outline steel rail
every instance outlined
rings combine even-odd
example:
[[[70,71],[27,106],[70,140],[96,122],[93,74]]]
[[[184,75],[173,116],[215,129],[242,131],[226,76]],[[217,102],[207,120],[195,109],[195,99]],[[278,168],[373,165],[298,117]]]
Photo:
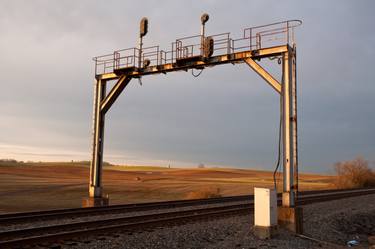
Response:
[[[191,222],[196,220],[200,220],[210,218],[221,217],[229,215],[237,215],[245,213],[250,211],[252,209],[246,208],[236,208],[234,209],[229,209],[217,211],[205,212],[192,212],[189,214],[172,217],[165,217],[157,219],[143,220],[138,220],[137,222],[122,224],[111,225],[100,227],[90,228],[79,230],[71,231],[71,230],[53,234],[47,234],[36,236],[32,236],[5,241],[0,242],[0,248],[13,248],[17,246],[21,246],[28,245],[26,246],[34,245],[40,243],[48,243],[86,236],[98,235],[121,230],[131,230],[148,228],[157,226],[158,227],[162,227],[162,226],[179,224]]]
[[[34,244],[40,242],[51,242],[90,235],[111,232],[117,230],[127,230],[137,228],[143,228],[155,225],[159,227],[166,224],[186,222],[190,222],[199,219],[210,219],[227,215],[237,215],[249,213],[253,208],[252,202],[246,204],[230,205],[215,207],[195,209],[186,211],[180,211],[151,214],[130,217],[106,219],[87,222],[79,222],[68,224],[33,228],[17,230],[0,233],[0,248],[11,248],[18,246]],[[304,205],[316,202],[319,202],[375,193],[375,189],[366,189],[362,190],[338,191],[333,192],[317,193],[301,196],[297,203],[299,205]],[[279,205],[282,203],[279,197]],[[48,234],[37,234],[44,232]]]
[[[205,199],[183,200],[156,202],[141,203],[117,205],[113,205],[105,207],[74,208],[68,209],[62,209],[30,212],[12,213],[0,215],[0,225],[5,225],[10,223],[21,222],[25,223],[28,222],[32,222],[42,220],[50,220],[63,218],[78,217],[109,214],[124,213],[143,211],[162,209],[169,209],[181,207],[194,206],[210,204],[226,203],[230,202],[251,201],[255,197],[252,195],[242,195],[238,196],[233,196],[213,198]],[[344,190],[314,190],[312,191],[308,191],[300,192],[299,195],[307,195],[325,193],[334,193],[341,192]],[[350,189],[345,191],[356,191],[356,189]]]
[[[30,236],[37,236],[41,233],[45,233],[47,228],[49,233],[58,233],[62,231],[75,231],[94,227],[97,228],[114,225],[118,225],[132,223],[136,222],[168,218],[182,217],[189,216],[197,214],[203,214],[215,212],[224,212],[228,210],[248,209],[250,204],[246,203],[246,204],[233,205],[229,205],[216,207],[195,209],[183,211],[166,212],[133,216],[124,217],[120,218],[117,217],[91,221],[75,222],[66,224],[46,226],[31,228],[15,230],[0,232],[0,240],[8,240],[13,239],[17,237]]]
[[[253,199],[253,195],[245,195],[241,196],[234,196],[214,198],[205,199],[183,200],[169,201],[157,202],[141,203],[118,205],[114,205],[103,207],[74,208],[68,209],[62,209],[41,211],[4,214],[0,216],[0,225],[15,222],[27,222],[40,220],[64,218],[73,217],[77,217],[108,214],[126,212],[126,213],[159,209],[166,209],[190,206],[195,206],[200,205],[233,202],[251,200]]]

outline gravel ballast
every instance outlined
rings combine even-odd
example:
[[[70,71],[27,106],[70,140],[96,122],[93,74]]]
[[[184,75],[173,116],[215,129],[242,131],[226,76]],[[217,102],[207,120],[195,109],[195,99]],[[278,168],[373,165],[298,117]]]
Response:
[[[139,232],[119,232],[109,236],[97,236],[95,240],[91,238],[83,239],[84,243],[73,242],[65,244],[61,248],[114,248],[118,249],[125,248],[133,249],[138,248],[158,249],[175,248],[181,249],[188,248],[202,248],[212,249],[221,248],[225,249],[234,248],[244,248],[248,249],[255,248],[347,248],[346,242],[355,238],[360,244],[355,248],[369,248],[368,237],[375,234],[375,194],[332,201],[312,204],[304,206],[304,235],[315,240],[301,238],[280,228],[279,233],[275,238],[268,240],[260,240],[253,236],[253,215],[246,215],[229,217],[208,221],[203,221],[166,228],[152,228]]]

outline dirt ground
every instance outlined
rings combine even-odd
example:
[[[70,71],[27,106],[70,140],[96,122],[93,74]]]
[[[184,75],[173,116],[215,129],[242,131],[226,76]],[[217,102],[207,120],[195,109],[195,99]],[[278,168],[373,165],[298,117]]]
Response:
[[[115,204],[169,200],[186,199],[193,193],[206,192],[215,192],[223,196],[252,194],[254,186],[273,187],[272,172],[238,169],[213,168],[205,169],[167,168],[155,167],[109,166],[104,169],[103,182],[104,192],[109,195],[111,204]],[[68,208],[81,206],[82,198],[88,195],[89,167],[71,163],[43,163],[34,165],[0,166],[0,213],[16,212],[36,210]],[[332,176],[301,174],[299,178],[299,190],[324,189],[332,188]],[[277,189],[281,190],[282,180],[280,176]]]

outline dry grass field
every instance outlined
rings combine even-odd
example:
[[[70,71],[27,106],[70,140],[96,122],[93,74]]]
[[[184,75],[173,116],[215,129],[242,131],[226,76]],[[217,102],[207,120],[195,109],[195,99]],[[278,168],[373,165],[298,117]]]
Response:
[[[218,195],[226,196],[235,195],[252,194],[254,186],[273,187],[272,172],[240,169],[216,168],[210,168],[198,169],[150,167],[116,166],[107,166],[104,171],[103,184],[105,193],[109,195],[111,204],[143,202],[195,198]],[[37,164],[19,164],[11,166],[0,166],[0,213],[27,211],[33,210],[54,209],[76,207],[80,207],[82,198],[87,195],[89,167],[74,163],[39,163]],[[300,190],[333,188],[333,176],[302,174],[300,178]],[[278,187],[279,191],[282,183],[280,177]]]

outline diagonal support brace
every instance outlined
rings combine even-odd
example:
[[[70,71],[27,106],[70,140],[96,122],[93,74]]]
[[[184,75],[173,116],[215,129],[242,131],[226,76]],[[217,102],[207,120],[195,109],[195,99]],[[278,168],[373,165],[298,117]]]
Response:
[[[101,113],[105,114],[116,100],[119,96],[125,87],[127,86],[131,79],[131,77],[127,76],[121,76],[117,82],[105,98],[100,104],[101,105],[100,110],[101,108]]]
[[[282,88],[280,83],[270,74],[262,67],[251,58],[248,58],[244,61],[260,76],[275,90],[280,94],[281,94],[281,90]]]

